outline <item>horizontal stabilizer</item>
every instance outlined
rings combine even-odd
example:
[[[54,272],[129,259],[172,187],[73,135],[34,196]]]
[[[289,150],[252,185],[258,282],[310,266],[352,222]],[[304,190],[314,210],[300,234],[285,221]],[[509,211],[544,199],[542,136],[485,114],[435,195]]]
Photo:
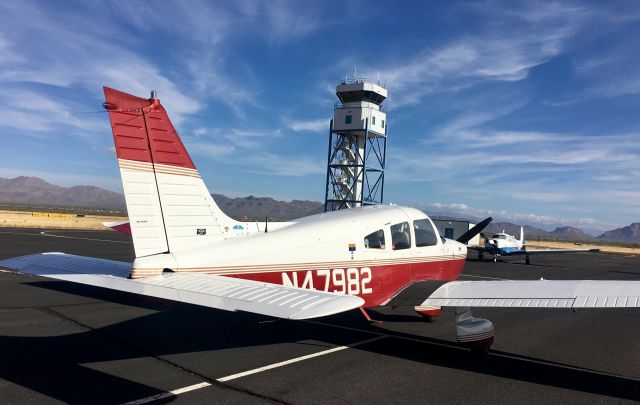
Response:
[[[55,252],[41,253],[7,259],[0,261],[0,267],[8,268],[29,274],[45,276],[68,273],[72,274],[95,275],[108,277],[127,278],[131,267],[131,263],[96,258],[73,255]]]
[[[25,273],[88,285],[182,302],[230,311],[243,311],[287,319],[305,319],[326,316],[360,307],[365,301],[359,297],[297,288],[229,277],[191,273],[171,273],[135,280],[127,279],[130,269],[129,263],[57,253],[43,253],[9,259],[0,261],[0,267],[9,268]]]
[[[588,280],[552,280],[512,281],[454,281],[441,286],[423,302],[420,306],[487,307],[549,308],[640,308],[640,281]]]
[[[103,225],[107,227],[120,232],[128,235],[132,235],[130,223],[127,221],[123,221],[125,222],[103,222]]]

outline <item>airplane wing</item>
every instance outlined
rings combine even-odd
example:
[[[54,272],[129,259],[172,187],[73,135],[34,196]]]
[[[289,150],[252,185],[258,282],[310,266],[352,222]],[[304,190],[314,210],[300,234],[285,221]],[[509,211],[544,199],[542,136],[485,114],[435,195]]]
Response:
[[[527,254],[531,255],[536,254],[563,253],[567,253],[588,252],[600,252],[600,249],[595,248],[593,249],[544,249],[528,250],[516,251],[515,254]]]
[[[593,249],[550,249],[522,250],[518,250],[503,252],[499,254],[502,256],[532,255],[545,254],[570,253],[590,252],[593,253],[600,252],[600,249],[595,248]],[[498,249],[493,248],[489,248],[478,246],[468,246],[467,249],[470,250],[474,250],[480,252],[493,254],[498,252]]]
[[[516,281],[507,280],[503,281],[455,281],[444,284],[432,293],[421,305],[425,307],[440,307],[444,306],[463,307],[506,307],[529,308],[640,308],[640,281],[586,280],[546,280]]]
[[[467,249],[470,250],[480,251],[484,252],[493,251],[493,249],[490,250],[486,248],[479,246],[467,246]]]
[[[123,222],[103,222],[103,225],[107,227],[120,232],[128,235],[132,235],[130,223],[129,221],[125,221]]]
[[[0,266],[29,274],[160,298],[231,311],[243,311],[289,319],[306,319],[325,316],[357,308],[364,304],[364,300],[360,297],[289,287],[273,284],[221,276],[191,273],[174,273],[134,280],[127,279],[130,269],[130,263],[58,253],[39,253],[0,261]]]

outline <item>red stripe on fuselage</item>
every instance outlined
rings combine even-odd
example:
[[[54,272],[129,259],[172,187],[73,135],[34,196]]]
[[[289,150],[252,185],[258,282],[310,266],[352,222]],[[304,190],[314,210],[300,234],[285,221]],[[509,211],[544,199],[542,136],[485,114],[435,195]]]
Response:
[[[425,280],[456,280],[464,265],[465,259],[407,264],[400,264],[355,268],[358,272],[350,271],[351,279],[347,279],[349,268],[307,270],[278,272],[237,274],[227,274],[227,276],[276,284],[283,284],[284,279],[292,281],[294,285],[303,288],[312,288],[316,290],[343,293],[356,289],[355,283],[357,278],[357,289],[370,288],[372,292],[353,294],[359,296],[365,300],[364,307],[374,307],[382,305],[410,283]],[[368,268],[371,272],[371,280],[366,283],[367,273],[362,270]]]

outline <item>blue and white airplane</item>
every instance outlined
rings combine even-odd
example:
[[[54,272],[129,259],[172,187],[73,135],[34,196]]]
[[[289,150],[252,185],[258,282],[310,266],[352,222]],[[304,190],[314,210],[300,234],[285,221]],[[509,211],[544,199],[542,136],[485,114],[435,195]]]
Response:
[[[530,255],[537,254],[562,253],[589,252],[599,252],[599,249],[555,249],[533,250],[526,250],[523,225],[520,228],[520,237],[518,240],[515,236],[507,234],[504,230],[500,233],[495,233],[489,238],[484,238],[484,247],[477,247],[469,246],[468,249],[479,251],[479,260],[484,259],[484,254],[487,253],[493,255],[493,261],[496,263],[499,257],[504,256],[525,255],[526,264],[530,264]]]

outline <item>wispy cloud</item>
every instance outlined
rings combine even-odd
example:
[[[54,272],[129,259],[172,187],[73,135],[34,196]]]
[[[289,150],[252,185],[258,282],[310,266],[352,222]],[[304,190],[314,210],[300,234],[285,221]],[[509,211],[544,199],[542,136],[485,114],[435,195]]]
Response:
[[[66,15],[63,10],[43,10],[31,4],[4,3],[2,13],[13,18],[5,19],[5,32],[12,32],[12,39],[4,37],[6,41],[15,42],[26,39],[31,45],[27,47],[12,47],[16,52],[20,52],[21,62],[15,62],[0,73],[0,82],[11,83],[30,83],[67,88],[77,85],[96,94],[102,84],[125,89],[135,94],[146,95],[150,89],[157,89],[162,97],[166,97],[166,105],[173,113],[175,122],[180,122],[185,114],[193,113],[200,108],[200,104],[193,99],[184,95],[175,83],[163,74],[149,61],[144,59],[125,45],[122,39],[106,40],[105,36],[116,36],[114,28],[103,21],[99,24],[93,25],[83,19],[81,14]],[[135,38],[125,38],[125,42],[135,41]],[[30,63],[34,60],[39,60],[38,64]],[[41,98],[47,98],[45,92]]]
[[[602,97],[615,97],[619,96],[640,94],[640,72],[634,68],[640,62],[640,58],[635,52],[635,42],[633,43],[619,44],[605,56],[598,56],[587,58],[576,63],[575,70],[577,75],[590,83],[578,94],[571,101],[579,101]]]
[[[252,169],[252,172],[265,175],[270,175],[292,177],[299,177],[316,174],[326,173],[326,162],[320,159],[316,159],[308,157],[283,155],[272,153],[258,153],[248,157],[247,161],[260,169],[256,171]]]
[[[298,40],[307,36],[322,27],[326,25],[321,16],[323,13],[318,7],[321,3],[314,3],[303,5],[293,1],[279,0],[273,1],[266,1],[259,3],[259,10],[252,9],[251,15],[255,17],[259,20],[264,20],[270,40],[278,42]]]
[[[221,144],[216,144],[201,142],[188,142],[187,140],[186,145],[187,149],[194,155],[198,156],[198,155],[214,159],[218,159],[232,155],[236,149],[233,146]]]
[[[20,89],[13,86],[6,86],[0,92],[0,127],[12,129],[14,136],[22,136],[42,138],[48,134],[58,130],[63,126],[68,128],[68,135],[84,138],[90,133],[94,133],[108,129],[107,123],[100,121],[93,115],[82,114],[76,115],[71,113],[82,108],[78,104],[70,102],[60,102],[40,93],[34,91]]]
[[[515,212],[504,210],[496,210],[476,208],[462,203],[440,203],[436,202],[422,208],[427,212],[431,211],[435,213],[434,215],[442,214],[458,216],[470,216],[480,218],[492,216],[495,222],[502,221],[507,221],[519,224],[534,224],[538,226],[542,226],[548,230],[561,225],[585,228],[591,231],[605,231],[621,226],[618,224],[614,224],[605,222],[589,217],[581,218],[561,217]]]
[[[244,172],[270,176],[299,177],[326,172],[325,163],[322,159],[316,159],[304,153],[291,153],[281,150],[278,143],[290,136],[278,128],[274,129],[237,129],[223,130],[219,128],[202,131],[208,134],[194,138],[184,137],[187,148],[194,156],[202,156],[214,161],[218,164],[227,167],[235,167]]]
[[[299,132],[327,132],[329,119],[313,119],[315,120],[297,121],[291,121],[287,122],[287,126],[294,131]]]
[[[453,92],[490,81],[513,82],[526,79],[532,69],[549,61],[563,52],[568,44],[582,28],[588,28],[588,22],[597,14],[587,6],[548,3],[543,7],[523,3],[506,5],[499,2],[483,2],[475,4],[465,4],[466,12],[484,17],[479,19],[483,23],[472,26],[464,33],[446,42],[418,48],[410,58],[400,57],[392,52],[388,52],[386,60],[366,66],[364,70],[380,72],[389,89],[393,108],[420,103],[427,95],[440,92]],[[335,65],[335,70],[349,71],[354,65],[353,57],[349,57]]]

